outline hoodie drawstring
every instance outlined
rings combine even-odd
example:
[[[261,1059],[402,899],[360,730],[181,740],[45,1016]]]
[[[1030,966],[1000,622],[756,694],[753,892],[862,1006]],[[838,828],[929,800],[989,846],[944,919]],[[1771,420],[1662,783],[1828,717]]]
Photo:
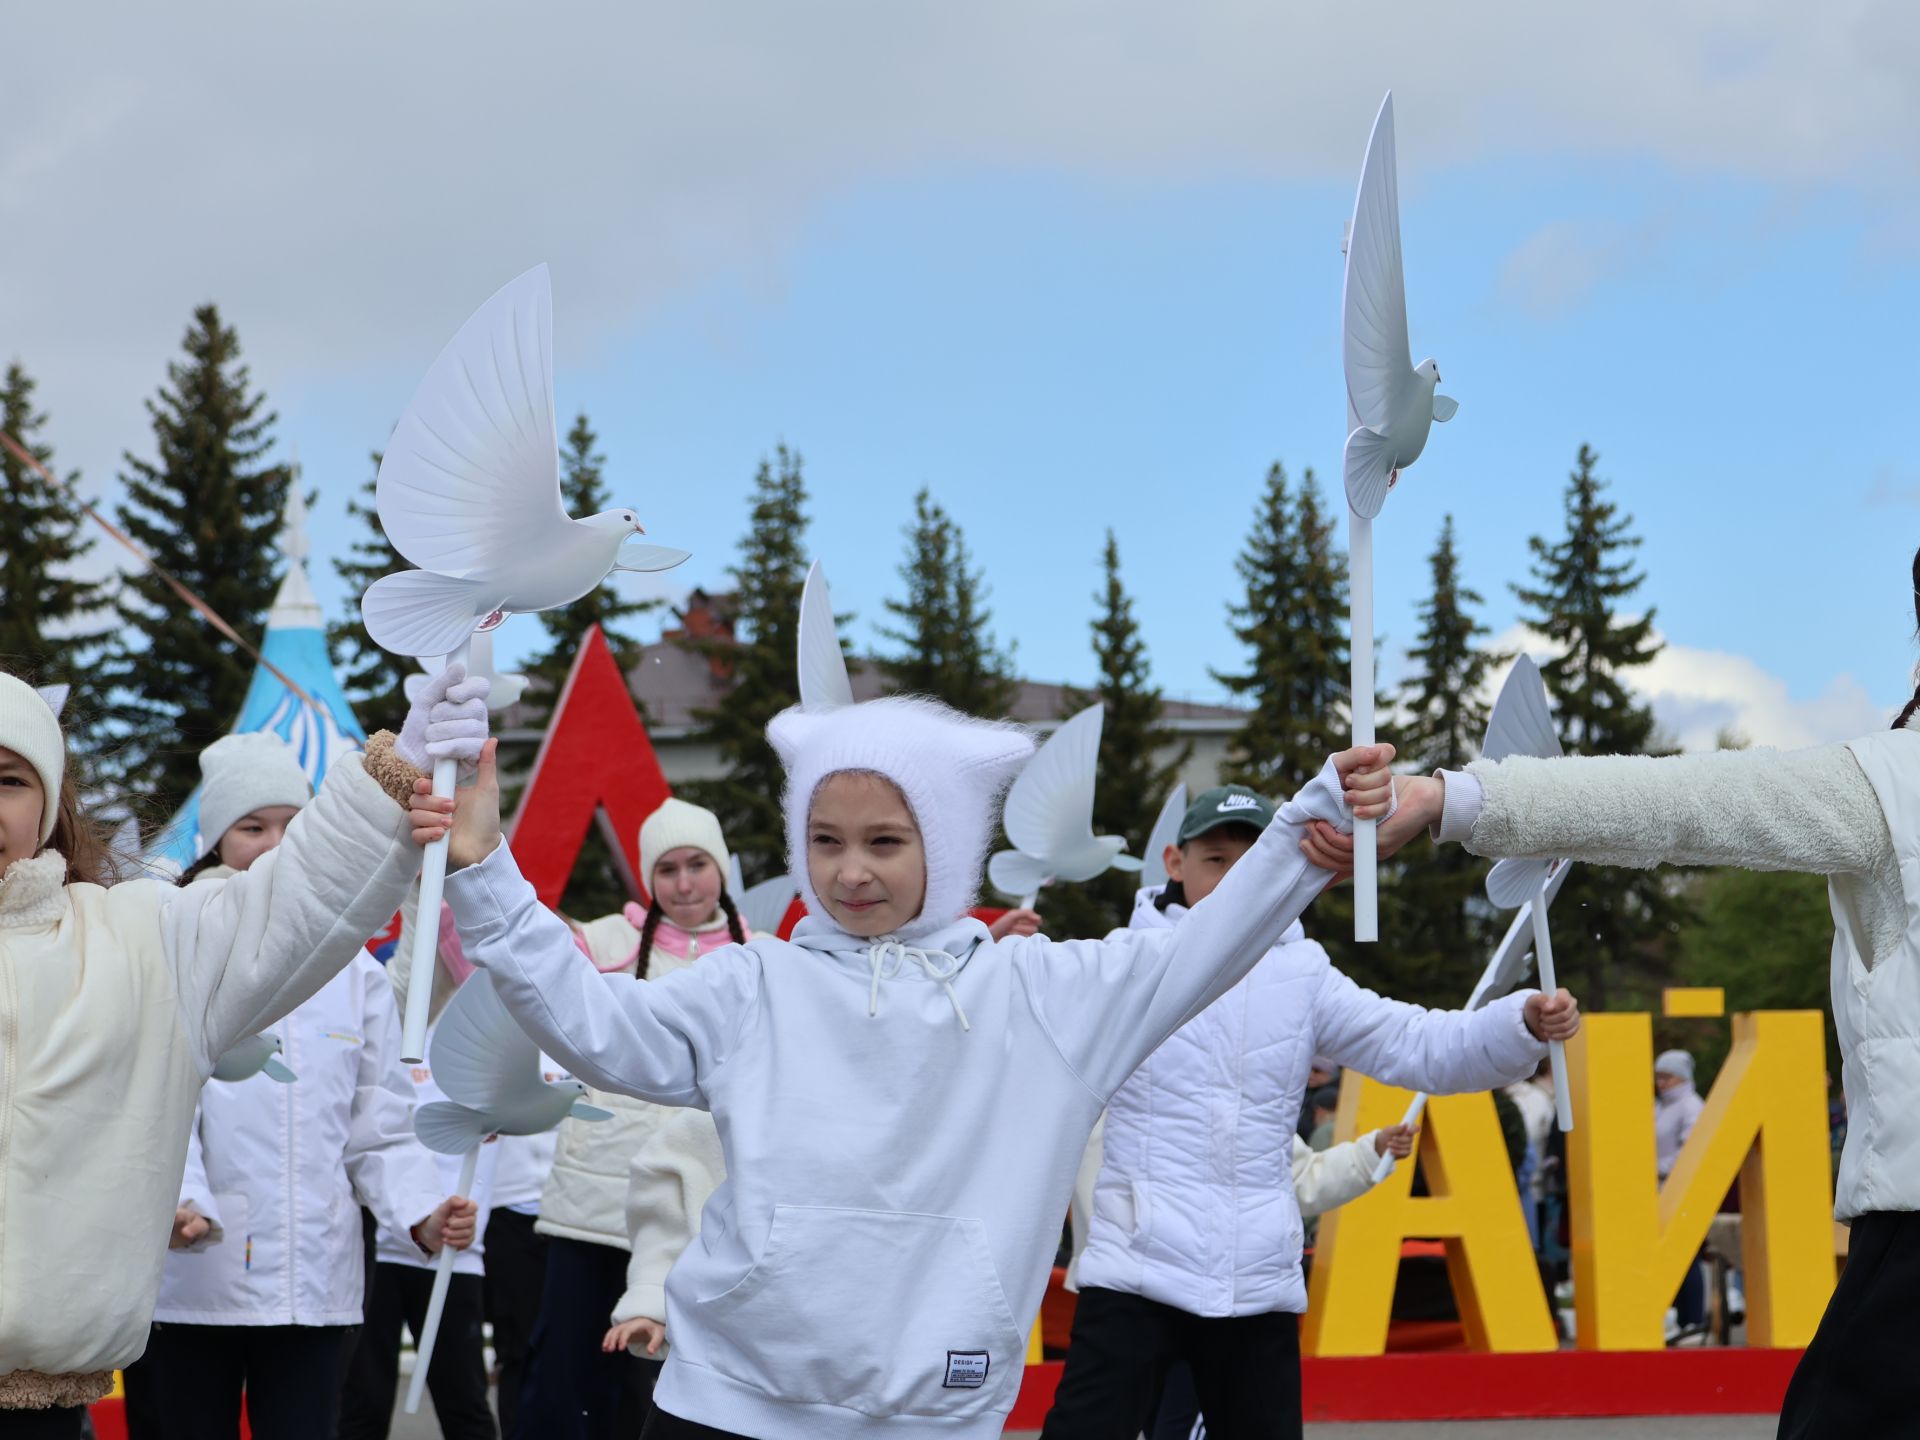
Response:
[[[969,1032],[971,1027],[951,982],[960,970],[960,961],[946,952],[931,952],[897,942],[881,942],[870,947],[869,955],[872,971],[869,1012],[870,1018],[877,1015],[879,988],[882,980],[896,977],[909,959],[917,963],[928,978],[942,986],[963,1030]],[[936,962],[936,953],[939,960],[946,962],[944,968]]]

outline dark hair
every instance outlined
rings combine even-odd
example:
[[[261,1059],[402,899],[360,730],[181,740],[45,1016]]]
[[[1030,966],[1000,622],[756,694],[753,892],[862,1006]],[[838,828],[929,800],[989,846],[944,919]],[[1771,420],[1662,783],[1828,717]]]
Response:
[[[221,864],[217,844],[214,849],[201,857],[183,871],[176,882],[180,886],[184,887],[192,883],[207,871]]]
[[[1920,636],[1920,549],[1916,549],[1912,565],[1913,601],[1916,619],[1916,634]],[[1905,728],[1910,719],[1920,707],[1920,681],[1917,681],[1913,695],[1894,722],[1892,728],[1896,730]]]
[[[46,848],[62,855],[67,865],[66,883],[112,884],[116,877],[116,866],[108,843],[97,825],[81,809],[78,786],[69,770],[63,774],[59,794],[52,801],[55,808],[53,825]]]
[[[657,929],[665,915],[657,899],[651,898],[643,924],[639,944],[635,958],[635,978],[644,978],[648,959],[651,953]],[[723,889],[717,902],[727,918],[730,936],[735,943],[744,944],[747,937],[732,897]]]

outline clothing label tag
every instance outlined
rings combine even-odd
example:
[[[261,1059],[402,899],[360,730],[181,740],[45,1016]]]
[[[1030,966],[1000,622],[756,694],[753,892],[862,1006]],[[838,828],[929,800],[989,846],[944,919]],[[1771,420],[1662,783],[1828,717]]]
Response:
[[[984,1351],[968,1352],[948,1351],[947,1356],[947,1369],[943,1388],[956,1388],[975,1389],[983,1387],[987,1380],[989,1369],[989,1353]]]

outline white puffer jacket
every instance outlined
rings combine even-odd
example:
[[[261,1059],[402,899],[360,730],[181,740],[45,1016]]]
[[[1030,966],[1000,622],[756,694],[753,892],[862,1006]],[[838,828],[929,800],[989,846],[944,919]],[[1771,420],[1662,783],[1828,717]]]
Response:
[[[296,1082],[281,1084],[261,1073],[238,1082],[210,1081],[203,1091],[181,1196],[216,1224],[220,1242],[168,1253],[155,1318],[159,1322],[207,1325],[358,1325],[363,1319],[364,1264],[360,1204],[403,1233],[430,1214],[445,1194],[437,1167],[412,1133],[412,1087],[398,1059],[401,1029],[384,969],[364,951],[315,995],[271,1028]]]
[[[1490,1088],[1530,1075],[1547,1050],[1524,1026],[1525,991],[1473,1012],[1436,1012],[1381,997],[1351,982],[1295,924],[1243,980],[1161,1045],[1109,1102],[1104,1132],[1105,1158],[1095,1188],[1090,1238],[1078,1269],[1078,1284],[1132,1293],[1202,1316],[1240,1316],[1307,1307],[1301,1266],[1302,1222],[1292,1183],[1292,1142],[1311,1060],[1318,1053],[1390,1084],[1438,1094]],[[1176,927],[1188,911],[1180,906],[1157,909],[1158,887],[1139,893],[1130,929]]]

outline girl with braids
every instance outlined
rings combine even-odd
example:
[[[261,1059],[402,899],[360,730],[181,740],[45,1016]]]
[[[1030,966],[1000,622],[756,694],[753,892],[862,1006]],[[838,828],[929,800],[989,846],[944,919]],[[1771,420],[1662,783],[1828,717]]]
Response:
[[[1920,1279],[1920,693],[1919,688],[1890,729],[1840,744],[1786,752],[1762,749],[1657,757],[1512,758],[1406,782],[1398,814],[1380,825],[1380,849],[1386,854],[1425,828],[1487,857],[1565,857],[1609,865],[1697,864],[1827,875],[1835,932],[1831,958],[1831,992],[1849,1107],[1849,1127],[1836,1181],[1836,1217],[1851,1226],[1849,1263],[1787,1392],[1778,1432],[1783,1440],[1842,1434],[1866,1438],[1911,1434],[1920,1406],[1920,1369],[1910,1363]],[[1307,843],[1324,865],[1351,853],[1346,839],[1318,826]],[[1920,623],[1920,552],[1911,567],[1916,621]]]
[[[639,1245],[643,1272],[664,1271],[685,1246],[717,1174],[701,1183],[698,1195],[671,1205],[643,1202],[629,1233],[629,1169],[708,1174],[702,1158],[719,1150],[712,1120],[598,1090],[588,1098],[616,1116],[598,1125],[564,1121],[535,1230],[548,1237],[545,1286],[515,1425],[518,1436],[581,1440],[632,1440],[646,1417],[658,1368],[659,1333],[615,1344],[606,1324],[662,1318],[658,1306],[649,1310],[643,1288],[629,1294],[629,1253]],[[724,883],[731,863],[719,821],[712,811],[670,798],[641,825],[640,864],[650,902],[575,927],[577,941],[604,974],[627,973],[652,982],[692,964],[709,952],[750,938]]]

